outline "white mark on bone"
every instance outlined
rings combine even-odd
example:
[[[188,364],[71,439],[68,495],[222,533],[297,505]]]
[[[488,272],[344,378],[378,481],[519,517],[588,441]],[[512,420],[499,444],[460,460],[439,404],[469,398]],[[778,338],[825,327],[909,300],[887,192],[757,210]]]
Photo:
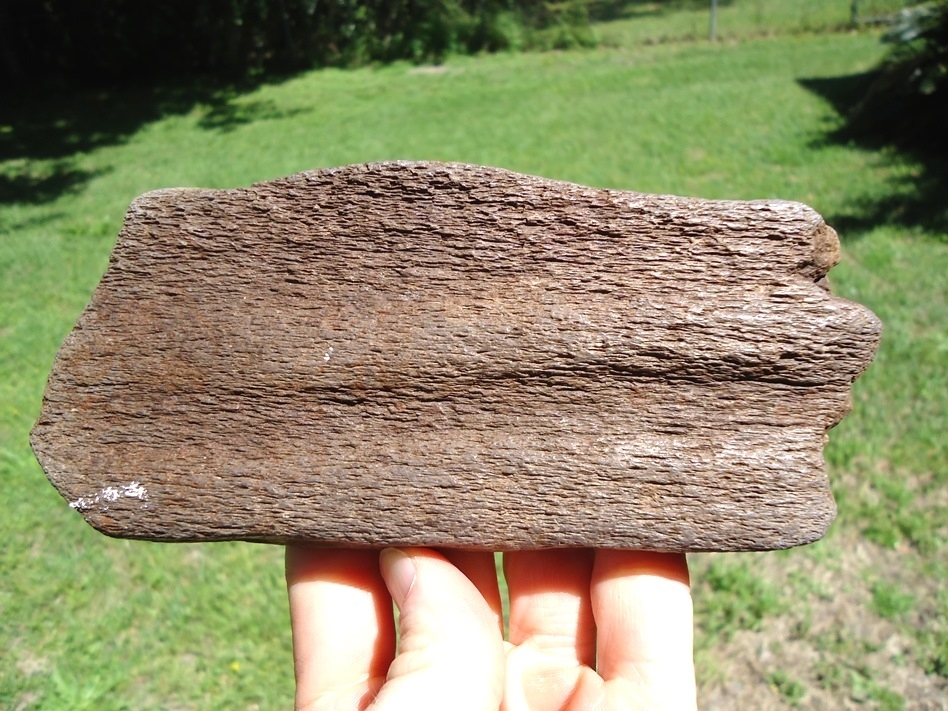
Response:
[[[123,498],[133,498],[143,502],[148,499],[147,491],[139,482],[135,481],[118,487],[106,487],[92,497],[81,497],[69,503],[70,508],[86,511],[103,503],[111,503]],[[102,510],[108,510],[108,506],[102,506]]]

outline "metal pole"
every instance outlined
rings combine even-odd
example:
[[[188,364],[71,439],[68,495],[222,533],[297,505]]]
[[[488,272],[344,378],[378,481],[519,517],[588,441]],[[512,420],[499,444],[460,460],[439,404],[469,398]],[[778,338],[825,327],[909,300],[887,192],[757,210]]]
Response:
[[[716,28],[717,0],[711,0],[710,26],[709,31],[709,40],[713,42],[716,41]]]

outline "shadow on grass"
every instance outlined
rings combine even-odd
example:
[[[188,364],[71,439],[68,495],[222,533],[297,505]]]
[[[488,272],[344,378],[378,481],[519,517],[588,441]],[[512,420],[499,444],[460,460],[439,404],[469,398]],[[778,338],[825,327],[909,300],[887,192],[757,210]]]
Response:
[[[106,172],[105,170],[88,171],[76,168],[71,159],[58,159],[47,163],[33,163],[26,161],[20,161],[10,170],[0,173],[0,203],[40,204],[52,201],[62,195],[80,190],[91,179]]]
[[[846,123],[839,129],[829,132],[818,141],[818,145],[849,145],[879,152],[890,157],[891,161],[913,166],[899,177],[890,179],[885,195],[864,196],[836,215],[827,215],[827,219],[844,235],[858,235],[880,225],[891,225],[906,228],[921,228],[948,241],[948,145],[943,137],[944,129],[934,125],[927,125],[924,112],[908,111],[896,101],[887,109],[875,109],[870,121],[856,111],[870,94],[879,76],[877,71],[845,76],[797,80],[801,86],[829,101]]]
[[[279,109],[273,101],[267,100],[243,101],[237,104],[231,94],[220,97],[215,97],[207,103],[207,111],[197,124],[203,129],[229,132],[240,126],[257,121],[281,119],[307,113],[308,109],[295,109],[287,110]]]
[[[43,204],[84,188],[87,183],[109,169],[88,170],[78,165],[81,156],[102,147],[124,143],[146,124],[171,115],[188,113],[198,106],[206,108],[198,125],[205,130],[228,131],[254,121],[280,118],[306,110],[281,111],[270,101],[238,101],[242,96],[263,84],[283,82],[290,76],[271,77],[259,81],[235,84],[198,80],[169,85],[109,90],[45,91],[22,95],[0,102],[0,204]]]

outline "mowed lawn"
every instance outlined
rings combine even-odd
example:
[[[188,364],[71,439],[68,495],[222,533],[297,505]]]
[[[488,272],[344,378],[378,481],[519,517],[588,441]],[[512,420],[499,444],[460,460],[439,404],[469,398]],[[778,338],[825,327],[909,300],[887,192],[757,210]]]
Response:
[[[841,229],[844,260],[830,275],[836,292],[871,306],[886,324],[878,360],[855,388],[854,413],[832,433],[827,455],[842,515],[827,540],[805,549],[771,554],[693,556],[701,695],[706,708],[824,708],[937,709],[948,692],[948,494],[948,307],[948,235],[898,209],[874,210],[886,198],[909,199],[930,168],[892,151],[876,151],[830,138],[842,120],[833,106],[885,52],[874,34],[795,35],[721,43],[689,42],[584,51],[451,59],[443,66],[314,71],[240,92],[188,87],[51,97],[15,110],[0,132],[0,521],[0,707],[14,709],[278,709],[292,706],[292,663],[280,548],[247,544],[165,545],[107,539],[89,528],[50,486],[32,456],[27,439],[56,350],[101,277],[128,202],[144,191],[168,186],[238,187],[307,169],[386,159],[425,159],[486,164],[596,186],[717,198],[782,198],[807,202]]]

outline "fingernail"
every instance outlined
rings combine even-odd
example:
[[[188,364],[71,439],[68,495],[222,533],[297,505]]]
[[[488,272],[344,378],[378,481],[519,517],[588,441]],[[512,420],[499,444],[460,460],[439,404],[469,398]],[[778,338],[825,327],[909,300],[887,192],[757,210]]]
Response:
[[[416,573],[414,564],[411,558],[400,550],[393,548],[385,548],[380,555],[380,567],[382,575],[397,607],[401,609],[414,583]]]

